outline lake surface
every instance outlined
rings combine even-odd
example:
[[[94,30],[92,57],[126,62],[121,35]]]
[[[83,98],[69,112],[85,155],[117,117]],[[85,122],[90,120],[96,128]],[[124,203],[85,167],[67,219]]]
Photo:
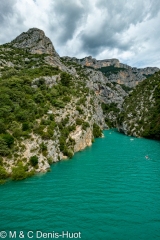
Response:
[[[119,133],[115,130],[104,131],[105,138],[96,139],[91,148],[87,148],[83,151],[75,154],[72,160],[62,161],[52,165],[51,171],[46,174],[40,174],[31,178],[18,182],[8,182],[7,184],[0,186],[0,231],[4,231],[7,235],[5,239],[10,239],[12,233],[16,230],[17,239],[24,235],[24,239],[34,236],[29,239],[55,239],[55,233],[59,233],[59,239],[69,239],[69,235],[64,234],[75,233],[74,237],[78,239],[78,233],[81,232],[80,238],[86,240],[145,240],[160,240],[160,142],[158,141],[129,137]],[[51,232],[53,235],[44,235]],[[0,232],[0,238],[4,234]],[[28,231],[32,231],[27,235]]]

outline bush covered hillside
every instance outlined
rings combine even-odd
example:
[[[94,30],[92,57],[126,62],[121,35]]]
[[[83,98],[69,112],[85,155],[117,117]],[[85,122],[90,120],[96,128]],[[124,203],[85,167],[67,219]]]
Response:
[[[75,152],[81,150],[87,146],[91,145],[94,138],[102,135],[102,128],[105,123],[103,119],[103,112],[101,108],[101,104],[96,97],[95,93],[86,86],[86,76],[76,76],[68,72],[63,62],[62,64],[59,58],[45,53],[31,53],[31,49],[19,48],[15,47],[11,43],[0,46],[0,104],[0,181],[3,182],[6,178],[10,177],[15,180],[23,179],[37,172],[46,171],[51,163],[58,161],[64,158],[71,158]],[[65,73],[62,69],[66,69]]]
[[[125,100],[123,104],[123,108],[119,116],[118,120],[119,130],[123,132],[128,135],[139,136],[156,139],[160,139],[160,71],[159,71],[149,78],[140,83],[129,95]]]

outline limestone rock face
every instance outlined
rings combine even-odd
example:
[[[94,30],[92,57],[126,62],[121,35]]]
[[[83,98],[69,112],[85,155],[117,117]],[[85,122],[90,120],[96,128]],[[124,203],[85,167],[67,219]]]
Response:
[[[118,83],[119,84],[123,84],[129,87],[134,87],[151,75],[155,74],[154,73],[159,71],[160,70],[156,67],[138,68],[132,68],[128,66],[128,68],[125,68],[124,66],[124,70],[119,71],[117,74],[111,74],[108,78],[109,81]],[[123,66],[123,64],[120,65]]]
[[[76,144],[75,144],[74,148],[74,152],[77,152],[83,150],[85,147],[93,145],[92,144],[92,140],[93,136],[92,133],[92,129],[89,128],[85,131],[84,132],[81,128],[81,126],[77,126],[75,132],[74,132],[69,136],[73,137],[71,138],[74,139]]]
[[[160,140],[160,127],[159,129],[160,124],[159,122],[160,116],[159,112],[160,106],[159,108],[160,84],[159,86],[160,78],[160,72],[156,73],[151,77],[145,80],[134,89],[133,90],[124,101],[122,107],[121,113],[117,119],[117,127],[119,131],[124,133],[127,135],[129,135],[137,137],[145,137]]]
[[[17,48],[21,48],[28,49],[28,51],[34,54],[36,53],[39,54],[43,54],[43,53],[52,55],[53,56],[59,57],[59,56],[55,50],[53,45],[51,41],[48,37],[46,37],[44,32],[41,30],[37,28],[32,28],[25,32],[24,32],[17,37],[12,41],[13,46]]]
[[[119,63],[121,62],[117,59],[110,59],[98,60],[90,56],[80,59],[78,59],[74,57],[72,58],[68,57],[64,57],[62,58],[68,61],[72,61],[81,65],[84,66],[92,68],[96,70],[100,70],[101,72],[101,68],[113,67],[113,68],[109,74],[107,74],[107,77],[110,82],[114,82],[120,84],[126,85],[128,87],[135,87],[138,83],[142,81],[151,75],[155,74],[154,73],[159,71],[159,68],[155,67],[137,68],[129,66],[127,64]],[[114,68],[118,69],[120,70],[115,73],[114,72]],[[113,69],[113,73],[112,71]]]
[[[86,69],[86,73],[88,76],[89,80],[87,84],[88,87],[96,92],[97,97],[103,102],[109,104],[113,102],[119,105],[119,107],[121,106],[124,100],[124,99],[127,95],[127,93],[123,90],[119,84],[118,84],[115,86],[111,83],[110,82],[100,71],[96,71],[91,69]]]

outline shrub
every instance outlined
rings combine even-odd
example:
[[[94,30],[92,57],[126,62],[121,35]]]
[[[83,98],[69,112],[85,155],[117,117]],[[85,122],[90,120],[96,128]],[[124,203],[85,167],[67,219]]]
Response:
[[[61,124],[64,126],[68,123],[69,119],[67,116],[66,118],[62,119]]]
[[[82,98],[78,100],[76,104],[78,105],[82,105],[80,104],[84,105],[86,100],[85,98]]]
[[[34,156],[30,157],[30,163],[33,167],[37,166],[38,162],[38,157],[37,156]]]
[[[4,139],[0,138],[0,155],[5,156],[9,154],[10,152],[6,142]]]
[[[42,119],[41,121],[41,125],[49,125],[51,123],[50,119]]]
[[[82,119],[78,118],[76,120],[76,125],[82,125],[83,121]]]
[[[0,157],[0,164],[2,167],[3,163],[3,159],[4,158]]]
[[[40,148],[42,152],[45,151],[47,151],[47,147],[44,143],[43,141],[40,145]]]
[[[70,132],[77,130],[76,129],[76,125],[75,124],[73,125],[68,126],[69,133]]]
[[[64,98],[63,96],[63,101],[66,102],[70,102],[71,101],[71,97],[69,96],[65,96]]]
[[[42,139],[45,140],[49,140],[53,135],[53,131],[49,129],[49,130],[46,131],[48,132],[43,132],[41,135]]]
[[[38,87],[39,87],[43,85],[45,85],[45,79],[44,78],[40,78],[37,83]]]
[[[66,146],[66,138],[63,136],[61,136],[59,140],[60,147],[59,145],[60,151],[62,151],[63,152]]]
[[[44,102],[44,98],[42,94],[39,92],[36,94],[35,94],[34,98],[36,103],[40,103]]]
[[[17,128],[16,127],[13,131],[13,136],[18,139],[23,135],[23,133],[21,129]]]
[[[65,148],[63,152],[63,154],[69,158],[72,158],[73,157],[73,153],[72,150]]]
[[[50,166],[53,162],[53,159],[51,157],[47,159],[47,160]]]
[[[122,89],[126,92],[128,92],[132,90],[132,88],[127,86],[123,84],[121,84]]]
[[[112,103],[108,104],[102,102],[101,106],[103,110],[104,113],[107,113],[111,111],[115,112],[119,112],[119,108],[118,110],[117,105],[116,103]]]
[[[114,126],[114,122],[112,122],[109,118],[105,118],[105,122],[109,128],[113,128]]]
[[[82,124],[82,128],[85,130],[89,127],[90,127],[89,123],[87,122],[83,122]]]
[[[53,88],[54,89],[51,89],[50,93],[51,97],[55,97],[59,96],[59,93],[57,89]]]
[[[95,123],[93,125],[93,135],[96,139],[97,138],[102,136],[102,131],[99,126]]]
[[[67,145],[72,146],[76,145],[75,144],[75,139],[71,138],[70,136],[67,144]]]
[[[3,133],[5,133],[6,129],[6,128],[5,124],[1,121],[0,122],[0,134]]]
[[[28,122],[24,122],[22,125],[22,130],[25,131],[29,130],[29,123]]]
[[[81,114],[83,114],[84,111],[78,106],[77,105],[76,110]]]
[[[0,166],[0,180],[5,179],[8,177],[8,174],[4,168],[5,167]]]
[[[17,167],[13,167],[12,170],[12,175],[11,176],[12,180],[21,180],[26,178],[27,176],[27,174],[25,166],[24,167],[22,163],[19,163]]]
[[[1,137],[2,135],[2,139],[4,139],[4,140],[8,146],[10,148],[13,143],[14,143],[14,139],[12,135],[8,134],[2,134]]]
[[[58,108],[64,108],[65,106],[64,102],[62,100],[58,99],[57,100],[55,99],[52,100],[52,105]]]
[[[61,81],[62,85],[67,86],[69,86],[71,81],[71,77],[70,74],[66,73],[67,72],[62,72],[61,75]]]
[[[34,131],[36,134],[43,135],[44,131],[43,133],[44,127],[43,125],[38,125],[40,126],[35,126]]]

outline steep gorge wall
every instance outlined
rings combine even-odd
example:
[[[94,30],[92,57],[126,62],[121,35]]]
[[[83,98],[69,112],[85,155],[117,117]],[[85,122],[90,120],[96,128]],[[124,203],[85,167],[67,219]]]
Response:
[[[125,64],[121,63],[120,62],[118,59],[113,59],[97,60],[95,59],[90,56],[82,59],[73,58],[67,57],[62,57],[67,61],[72,61],[76,63],[80,64],[83,66],[90,67],[96,70],[102,71],[106,72],[104,70],[104,68],[111,67],[113,67],[113,69],[112,68],[110,73],[109,71],[106,76],[110,82],[114,82],[119,84],[123,84],[129,87],[135,87],[139,82],[143,81],[147,77],[154,74],[155,72],[159,71],[159,68],[155,67],[139,68],[133,68]],[[114,68],[117,69],[116,74],[114,72]],[[112,69],[113,70],[113,74],[112,71]],[[119,72],[118,70],[119,68]]]

